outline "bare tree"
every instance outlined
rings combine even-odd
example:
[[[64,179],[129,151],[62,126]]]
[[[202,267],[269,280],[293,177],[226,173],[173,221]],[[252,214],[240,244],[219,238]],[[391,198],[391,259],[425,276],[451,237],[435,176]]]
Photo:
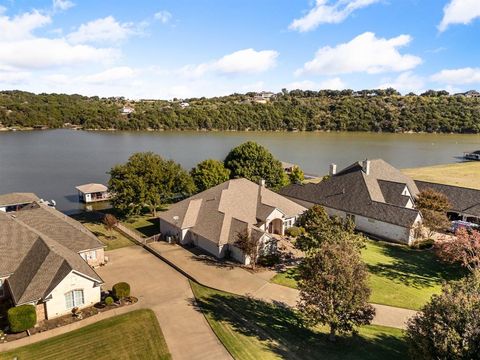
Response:
[[[423,223],[428,229],[428,237],[432,237],[437,232],[443,231],[449,227],[450,222],[447,216],[447,211],[452,207],[447,196],[432,189],[427,189],[420,192],[415,202],[416,208],[420,210],[423,219]]]
[[[440,259],[449,263],[459,263],[470,271],[480,270],[480,232],[473,230],[470,231],[464,228],[457,230],[456,239],[449,240],[436,245],[436,252]]]
[[[112,239],[113,237],[113,230],[116,225],[117,225],[118,221],[116,217],[114,215],[110,214],[106,214],[103,219],[103,223],[106,229],[109,233],[109,239]]]

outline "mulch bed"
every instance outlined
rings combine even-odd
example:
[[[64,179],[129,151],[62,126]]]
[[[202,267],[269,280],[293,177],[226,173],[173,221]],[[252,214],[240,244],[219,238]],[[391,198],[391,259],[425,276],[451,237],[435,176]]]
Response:
[[[40,321],[34,328],[30,329],[30,334],[32,335],[64,326],[96,315],[100,313],[137,303],[138,299],[132,296],[111,305],[106,305],[103,303],[98,303],[93,306],[81,309],[79,313],[82,315],[78,316],[74,316],[73,314],[69,314],[52,319]],[[0,343],[9,342],[17,340],[28,336],[27,332],[17,333],[10,333],[0,330]]]

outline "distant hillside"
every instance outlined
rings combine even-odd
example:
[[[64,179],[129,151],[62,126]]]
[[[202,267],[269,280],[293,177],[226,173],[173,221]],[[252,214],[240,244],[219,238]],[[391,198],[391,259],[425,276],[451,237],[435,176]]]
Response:
[[[37,95],[19,91],[0,91],[0,122],[5,127],[30,127],[44,125],[54,128],[63,127],[66,123],[87,129],[154,130],[184,129],[197,130],[225,130],[342,131],[480,133],[480,98],[469,93],[454,96],[444,92],[429,91],[421,95],[410,94],[403,97],[391,88],[387,90],[343,91],[284,91],[278,94],[266,93],[236,94],[224,97],[187,99],[171,101],[156,100],[131,101],[121,98],[103,98],[74,95],[42,94]]]

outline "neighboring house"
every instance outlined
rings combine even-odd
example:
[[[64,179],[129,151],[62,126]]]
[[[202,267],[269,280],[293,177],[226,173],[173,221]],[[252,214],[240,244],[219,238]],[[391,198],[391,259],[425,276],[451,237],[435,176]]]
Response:
[[[122,114],[127,115],[131,114],[135,112],[135,109],[132,107],[128,106],[124,106],[123,108],[122,106],[121,112]]]
[[[176,237],[181,244],[192,244],[219,258],[223,258],[228,251],[234,259],[245,264],[249,263],[250,259],[234,246],[238,234],[247,231],[253,236],[258,237],[262,253],[268,253],[275,249],[276,243],[271,234],[278,234],[283,235],[286,229],[293,226],[298,216],[304,212],[306,208],[266,188],[264,182],[257,184],[245,179],[235,179],[223,183],[173,205],[159,216],[160,222],[160,231],[164,237]]]
[[[330,216],[337,216],[350,219],[355,223],[356,229],[373,237],[399,243],[410,244],[415,240],[415,229],[421,222],[421,216],[418,210],[414,209],[414,199],[419,191],[414,181],[389,164],[382,160],[366,160],[362,162],[357,162],[337,173],[335,164],[330,165],[330,177],[317,184],[293,184],[282,189],[279,193],[306,207],[310,207],[316,204],[322,205]]]
[[[451,208],[448,213],[450,220],[461,220],[473,223],[480,224],[480,190],[442,184],[420,181],[416,180],[415,182],[419,190],[423,191],[427,189],[431,189],[447,196],[452,207]]]
[[[40,200],[35,194],[31,193],[11,193],[7,194],[0,194],[0,212],[9,212],[16,211],[27,205]]]
[[[181,102],[180,105],[181,108],[184,109],[189,107],[191,105],[187,102]]]
[[[104,246],[95,236],[76,221],[40,202],[35,202],[15,212],[5,213],[0,212],[0,302],[9,302],[16,306],[29,303],[36,307],[38,321],[49,319],[68,314],[75,307],[81,308],[90,306],[100,301],[102,280],[92,268],[104,263]]]
[[[101,184],[94,183],[91,183],[78,186],[76,188],[78,192],[79,200],[85,203],[88,203],[108,200],[110,198],[110,194],[108,193],[108,189],[105,185]]]

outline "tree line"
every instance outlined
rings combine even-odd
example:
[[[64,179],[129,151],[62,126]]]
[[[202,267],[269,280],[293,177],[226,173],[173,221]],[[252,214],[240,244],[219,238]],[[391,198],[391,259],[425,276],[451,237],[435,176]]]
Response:
[[[105,98],[58,94],[36,94],[20,91],[0,91],[0,123],[7,127],[18,126],[28,127],[43,125],[53,128],[61,128],[67,123],[89,129],[150,130],[212,130],[235,131],[252,130],[261,131],[349,131],[396,132],[480,133],[480,97],[453,96],[444,91],[429,91],[420,95],[410,94],[403,96],[393,89],[382,90],[344,91],[323,90],[319,91],[285,90],[275,95],[266,104],[254,102],[254,93],[228,95],[224,97],[164,100],[143,100],[132,102],[122,98]],[[122,113],[122,108],[126,104],[135,110],[129,114]]]

